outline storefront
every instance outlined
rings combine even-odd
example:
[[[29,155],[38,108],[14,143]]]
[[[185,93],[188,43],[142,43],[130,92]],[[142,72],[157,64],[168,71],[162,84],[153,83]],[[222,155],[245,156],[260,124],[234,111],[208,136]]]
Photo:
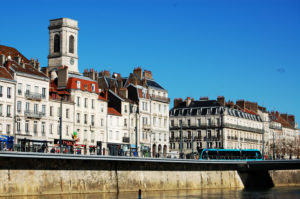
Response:
[[[62,152],[65,153],[74,154],[74,149],[75,141],[73,140],[62,140]],[[57,152],[57,149],[55,148],[60,147],[60,140],[58,139],[54,139],[54,142],[55,152]],[[53,150],[52,151],[53,153]]]
[[[108,143],[107,145],[108,151],[109,149],[108,154],[114,156],[130,156],[130,145],[128,144],[122,144]]]
[[[25,139],[18,139],[18,143],[16,147],[17,152],[18,151],[27,152],[39,152],[43,153],[48,151],[48,144],[51,144],[51,142],[46,140],[36,140],[24,138]]]

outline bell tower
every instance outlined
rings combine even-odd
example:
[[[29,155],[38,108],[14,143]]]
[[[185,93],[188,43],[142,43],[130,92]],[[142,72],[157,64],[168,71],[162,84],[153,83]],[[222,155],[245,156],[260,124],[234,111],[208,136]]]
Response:
[[[57,19],[50,20],[50,24],[48,28],[49,30],[49,48],[48,63],[48,67],[49,71],[54,68],[58,69],[58,67],[63,65],[68,67],[69,74],[70,73],[80,74],[78,68],[78,56],[77,52],[78,36],[78,21],[72,19],[66,18],[61,18]]]

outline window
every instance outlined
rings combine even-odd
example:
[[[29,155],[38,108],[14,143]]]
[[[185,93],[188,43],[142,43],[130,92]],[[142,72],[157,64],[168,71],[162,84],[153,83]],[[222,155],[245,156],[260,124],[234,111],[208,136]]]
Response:
[[[171,120],[171,125],[173,128],[174,124],[174,120]]]
[[[105,125],[104,124],[104,121],[102,117],[101,119],[101,126]]]
[[[199,128],[201,125],[201,119],[199,119],[197,120],[198,126]]]
[[[52,134],[53,134],[53,124],[50,124],[49,127],[49,133]]]
[[[21,125],[20,127],[21,120],[19,119],[17,119],[17,132],[20,132],[21,130]]]
[[[88,85],[86,83],[84,86],[84,90],[88,90]]]
[[[80,113],[77,113],[77,123],[80,123]]]
[[[66,118],[69,118],[69,109],[66,109]]]
[[[21,113],[21,101],[18,101],[17,104],[17,112],[20,113]]]
[[[77,97],[77,106],[80,107],[80,97]]]
[[[91,115],[91,125],[94,126],[94,115]]]
[[[189,127],[191,124],[191,120],[189,119],[187,121]]]
[[[84,107],[87,108],[87,103],[88,99],[86,97],[84,100]]]
[[[34,133],[36,136],[37,132],[37,121],[34,121]]]
[[[26,94],[30,94],[30,88],[31,86],[30,85],[26,85]]]
[[[7,105],[7,117],[11,117],[11,106],[9,105]]]
[[[158,108],[160,113],[161,111],[161,105],[160,103],[158,107],[160,108]]]
[[[46,88],[42,88],[42,98],[46,98]]]
[[[60,122],[58,120],[57,129],[57,135],[60,135]]]
[[[41,128],[41,132],[44,137],[45,134],[45,122],[42,122]]]
[[[26,102],[26,112],[29,112],[30,107],[30,103],[28,102]]]
[[[69,37],[69,53],[72,53],[73,55],[74,51],[74,36],[72,35],[70,36]]]
[[[0,86],[0,96],[1,98],[3,96],[3,92],[2,94],[3,90],[3,86]]]
[[[18,83],[18,95],[22,95],[22,83]]]
[[[95,92],[95,84],[92,84],[92,92]]]
[[[91,103],[92,101],[91,107],[92,105],[92,109],[94,109],[94,99],[92,99],[92,100]]]
[[[2,116],[2,112],[3,110],[2,109],[3,105],[1,103],[0,105],[0,116]]]
[[[167,121],[168,120],[164,119],[164,127],[167,127]]]
[[[191,131],[188,131],[188,139],[191,139],[192,137]]]
[[[127,119],[124,119],[124,127],[127,127]]]
[[[127,105],[124,105],[124,112],[127,113]]]
[[[25,123],[25,132],[28,133],[29,133],[29,120],[26,120]]]
[[[87,114],[84,114],[84,124],[87,124]]]
[[[37,114],[38,112],[38,104],[34,104],[34,113]]]
[[[7,98],[11,98],[11,88],[9,87],[7,87]]]
[[[10,124],[7,124],[7,129],[6,127],[7,134],[10,134],[11,128],[10,129]]]
[[[182,126],[182,120],[179,120],[179,125]]]
[[[59,53],[60,51],[60,37],[57,33],[54,37],[54,53],[57,52]]]
[[[44,117],[46,114],[46,105],[42,105],[42,113]]]
[[[53,106],[50,106],[50,116],[53,116]]]
[[[210,126],[211,124],[211,119],[207,119],[207,125]]]

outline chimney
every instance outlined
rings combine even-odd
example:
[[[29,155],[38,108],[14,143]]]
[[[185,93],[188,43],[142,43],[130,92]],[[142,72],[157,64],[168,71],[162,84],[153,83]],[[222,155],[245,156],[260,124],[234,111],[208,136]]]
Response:
[[[174,101],[174,108],[178,106],[179,104],[183,102],[182,98],[175,98]]]
[[[134,68],[134,72],[133,70],[134,74],[136,74],[141,80],[142,78],[142,71],[141,67]]]
[[[294,123],[295,123],[295,116],[293,115],[288,115],[288,118],[289,122]]]
[[[144,78],[148,79],[152,79],[152,72],[147,70],[144,70],[143,74]]]
[[[209,97],[200,97],[200,100],[209,100]]]
[[[245,101],[243,100],[237,100],[236,102],[236,106],[237,105],[243,110],[245,110],[246,106],[245,105]]]
[[[35,69],[36,68],[39,72],[40,70],[40,64],[37,58],[36,63]]]
[[[0,57],[0,66],[4,66],[5,60],[6,58],[4,54],[1,54]]]
[[[120,94],[122,97],[127,99],[128,97],[128,92],[127,88],[120,88],[119,93],[120,91]]]
[[[280,115],[284,120],[288,121],[288,115],[286,114],[282,114]]]
[[[187,97],[185,101],[186,101],[186,105],[187,107],[190,106],[191,102],[192,101],[190,97]]]
[[[110,72],[105,70],[103,73],[104,76],[108,78],[110,78],[111,77]]]
[[[221,106],[225,106],[225,97],[223,96],[218,96],[217,101]]]
[[[68,78],[68,67],[66,66],[63,66],[59,67],[57,74],[58,72],[58,88],[65,88],[67,86]]]

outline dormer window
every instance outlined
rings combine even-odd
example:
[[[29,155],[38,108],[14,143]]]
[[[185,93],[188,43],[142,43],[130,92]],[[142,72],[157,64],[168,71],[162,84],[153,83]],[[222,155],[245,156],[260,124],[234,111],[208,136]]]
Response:
[[[81,87],[81,82],[79,81],[77,81],[77,89],[80,89]]]
[[[92,84],[92,92],[95,92],[95,84]]]

